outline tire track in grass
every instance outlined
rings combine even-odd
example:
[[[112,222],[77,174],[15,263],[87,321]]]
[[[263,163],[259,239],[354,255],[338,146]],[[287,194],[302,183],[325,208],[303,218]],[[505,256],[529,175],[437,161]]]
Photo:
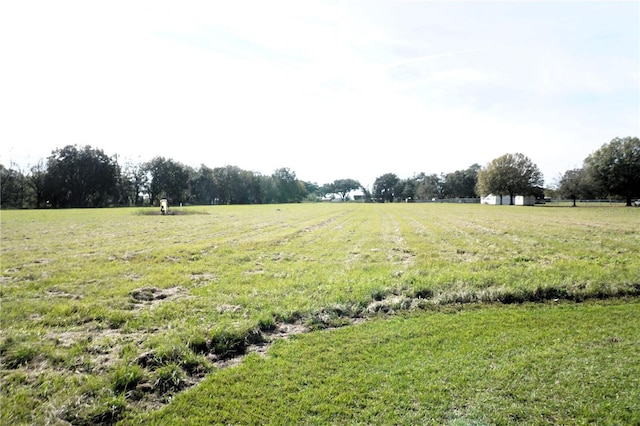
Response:
[[[389,247],[386,249],[387,253],[387,259],[393,263],[403,265],[406,269],[414,264],[416,256],[414,251],[409,245],[401,228],[404,221],[400,222],[397,218],[397,214],[385,214],[383,217],[383,232],[385,237],[386,243]]]

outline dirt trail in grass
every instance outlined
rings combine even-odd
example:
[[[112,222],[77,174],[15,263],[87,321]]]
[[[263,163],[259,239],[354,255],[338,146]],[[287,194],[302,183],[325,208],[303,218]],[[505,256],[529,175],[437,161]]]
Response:
[[[236,347],[230,347],[226,353],[218,354],[211,348],[204,356],[216,370],[233,367],[241,364],[245,357],[254,354],[265,357],[270,347],[278,340],[287,339],[300,334],[324,330],[328,330],[361,323],[380,314],[391,314],[404,310],[419,308],[418,300],[424,300],[418,297],[412,299],[404,295],[390,294],[373,301],[363,308],[349,310],[338,307],[326,308],[303,317],[292,323],[288,322],[278,322],[265,330],[255,330],[253,334],[236,343]],[[171,394],[157,392],[150,383],[140,383],[136,389],[130,393],[128,400],[131,407],[140,410],[156,410],[169,403]],[[175,289],[168,289],[164,291],[150,288],[144,288],[132,292],[132,298],[142,300],[148,304],[162,303],[167,298],[175,298],[179,291]],[[178,392],[183,392],[196,385],[206,378],[207,374],[192,374]],[[136,362],[143,367],[152,367],[154,352],[141,353]],[[235,310],[241,308],[230,305],[217,306],[218,310]]]

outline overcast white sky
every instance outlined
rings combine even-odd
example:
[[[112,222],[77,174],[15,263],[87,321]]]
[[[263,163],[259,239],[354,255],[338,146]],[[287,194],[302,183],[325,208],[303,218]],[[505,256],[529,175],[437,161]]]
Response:
[[[353,178],[368,186],[381,174],[392,172],[404,179],[420,172],[433,173],[450,172],[509,153],[522,152],[540,166],[548,184],[568,168],[579,167],[586,156],[615,137],[640,136],[640,2],[566,2],[322,1],[86,1],[0,0],[0,162],[27,167],[68,144],[89,145],[119,156],[120,163],[146,161],[157,155],[197,167],[233,165],[266,174],[287,166],[302,180],[326,183],[339,178]]]

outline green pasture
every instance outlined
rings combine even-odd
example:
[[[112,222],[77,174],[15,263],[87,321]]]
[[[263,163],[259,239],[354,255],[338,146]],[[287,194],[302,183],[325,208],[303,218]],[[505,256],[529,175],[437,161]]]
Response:
[[[303,335],[293,340],[276,342],[265,359],[253,354],[239,366],[213,374],[197,387],[180,395],[163,411],[130,419],[130,423],[161,425],[170,424],[337,424],[441,425],[530,424],[638,424],[640,420],[640,332],[637,325],[640,320],[640,303],[565,304],[553,306],[543,304],[486,308],[468,306],[446,312],[400,315],[343,328]]]
[[[288,356],[289,340],[278,340],[265,359],[252,354],[237,367],[220,369],[223,364],[265,342],[285,324],[310,332],[291,341],[300,357],[307,352],[306,345],[316,345],[325,358],[322,369],[344,369],[343,360],[333,348],[350,342],[371,340],[385,328],[396,329],[405,320],[414,325],[395,333],[409,333],[425,320],[434,331],[452,318],[445,313],[457,306],[490,305],[456,317],[476,330],[478,346],[492,336],[482,334],[475,321],[498,321],[512,314],[552,318],[566,311],[587,324],[597,323],[598,315],[615,316],[614,311],[637,312],[640,283],[640,209],[606,206],[570,208],[427,204],[302,204],[292,205],[190,207],[174,209],[175,215],[161,216],[153,209],[121,209],[1,211],[1,226],[1,420],[7,424],[59,423],[88,424],[141,421],[181,415],[198,417],[201,410],[218,410],[224,423],[278,422],[277,417],[245,417],[225,417],[239,401],[219,395],[231,405],[213,408],[201,392],[221,380],[233,380],[240,387],[228,392],[249,392],[257,383],[233,379],[233,374],[268,374],[294,359]],[[415,414],[426,423],[431,415],[435,423],[468,419],[491,423],[506,423],[513,413],[503,410],[479,417],[484,401],[476,400],[470,412],[454,405],[463,403],[466,378],[461,376],[451,386],[463,396],[436,410]],[[339,399],[316,407],[314,416],[301,401],[292,420],[307,418],[310,423],[375,422],[377,398],[366,399],[365,404],[333,418],[333,412],[343,410]],[[619,321],[606,321],[601,332],[623,344],[610,346],[617,349],[634,342],[617,360],[620,371],[638,371],[637,358],[628,356],[638,342],[638,332],[626,331]],[[407,405],[387,404],[398,416],[381,416],[381,422],[413,422]],[[394,368],[418,369],[410,362],[410,346],[399,345]],[[520,388],[514,387],[511,401],[496,394],[491,406],[518,405]],[[311,378],[310,392],[332,394],[332,384]],[[285,380],[280,390],[268,396],[284,404],[291,398]],[[362,365],[355,373],[364,381],[383,373]],[[381,319],[333,331],[313,331],[357,322],[380,315]],[[562,384],[580,391],[582,377],[571,373]],[[540,306],[497,308],[496,303],[545,302]],[[402,394],[395,386],[423,391],[397,378],[387,391]],[[579,407],[570,412],[586,422],[595,415]],[[607,353],[597,353],[590,368],[601,369]],[[512,365],[513,374],[527,375],[528,363]],[[637,391],[639,384],[625,377],[620,386]],[[572,333],[568,324],[558,320],[558,333]],[[525,326],[510,338],[528,339]],[[427,336],[417,336],[415,345],[429,345]],[[595,303],[582,301],[610,298],[622,301]],[[581,357],[567,352],[567,362],[579,362]],[[596,399],[595,395],[571,405],[577,407]],[[525,357],[544,357],[521,347]],[[545,339],[538,341],[544,354]]]

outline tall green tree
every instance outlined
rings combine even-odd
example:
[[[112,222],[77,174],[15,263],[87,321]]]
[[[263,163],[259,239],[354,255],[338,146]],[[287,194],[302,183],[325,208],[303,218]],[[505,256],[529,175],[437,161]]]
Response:
[[[532,162],[529,158],[520,153],[514,154],[506,154],[493,160],[484,168],[479,171],[477,177],[478,181],[477,186],[477,192],[484,196],[491,194],[502,196],[506,195],[510,195],[510,204],[514,204],[515,195],[532,195],[536,193],[537,187],[542,187],[544,182],[543,177],[536,164]]]
[[[4,165],[0,164],[0,201],[2,208],[23,208],[26,195],[27,180],[23,173],[16,167],[6,168]]]
[[[278,197],[277,202],[282,203],[301,202],[306,197],[307,193],[306,189],[301,181],[297,180],[295,172],[287,168],[279,168],[272,175],[273,180],[278,192]]]
[[[166,197],[171,203],[176,204],[186,201],[189,179],[189,173],[187,168],[183,165],[173,160],[162,157],[156,157],[145,164],[144,168],[148,175],[148,179],[146,187],[152,205],[157,205],[161,198]]]
[[[216,197],[221,204],[241,204],[258,203],[262,202],[262,186],[261,179],[252,172],[244,170],[236,166],[226,166],[213,169],[213,174],[215,185],[215,191]]]
[[[145,164],[137,163],[128,163],[123,167],[121,180],[123,188],[122,191],[127,192],[125,197],[129,202],[129,203],[140,207],[143,203],[143,191],[147,188],[149,177]]]
[[[329,195],[331,194],[333,199],[333,194],[337,193],[336,192],[333,183],[326,183],[324,184],[318,188],[318,193],[320,197],[320,198],[324,198]]]
[[[397,175],[393,173],[387,173],[375,179],[373,189],[374,197],[381,202],[393,202],[397,196],[398,198],[402,192],[401,181]]]
[[[216,200],[216,192],[214,170],[202,164],[200,167],[190,179],[190,196],[189,201],[194,204],[214,204]]]
[[[410,178],[402,179],[400,185],[398,186],[402,188],[400,193],[399,198],[403,200],[414,200],[418,198],[418,188],[421,182],[423,182],[425,175],[423,172]]]
[[[615,138],[609,143],[604,145],[585,160],[585,164],[591,177],[598,183],[611,195],[617,195],[625,198],[627,206],[631,206],[633,197],[640,197],[640,139],[637,137],[626,137],[624,138]]]
[[[257,174],[256,176],[259,187],[260,195],[260,204],[267,204],[278,203],[280,196],[280,192],[275,180],[271,175],[267,175]]]
[[[322,199],[323,195],[322,193],[321,195],[322,190],[320,185],[316,182],[304,181],[303,183],[306,189],[308,194],[307,196],[307,200],[312,201],[318,201]]]
[[[46,172],[46,168],[45,164],[43,160],[40,160],[30,168],[30,172],[27,179],[32,191],[34,205],[36,208],[40,208],[44,205],[45,199]]]
[[[109,205],[113,200],[117,190],[117,181],[119,169],[116,160],[106,155],[102,150],[93,148],[89,145],[81,147],[69,145],[63,148],[53,151],[47,162],[47,168],[44,192],[45,198],[50,201],[50,205],[54,207],[101,207]]]
[[[261,178],[259,174],[246,170],[241,170],[239,175],[241,187],[241,194],[240,203],[245,204],[259,204],[264,203],[261,185]]]
[[[444,198],[445,195],[444,190],[444,181],[443,177],[436,174],[424,175],[424,173],[421,179],[416,188],[416,196],[420,199],[427,200]]]
[[[582,197],[586,190],[586,178],[584,169],[580,168],[577,169],[567,170],[560,179],[558,187],[558,191],[561,196],[571,199],[573,202],[573,206],[576,207],[576,200],[581,197]]]
[[[464,170],[459,170],[445,175],[443,185],[443,190],[446,198],[467,198],[476,197],[477,175],[482,166],[475,164]]]
[[[341,197],[342,201],[347,201],[349,193],[361,187],[361,185],[358,181],[353,179],[348,178],[346,179],[339,179],[335,180],[332,184],[333,192],[337,194]]]

